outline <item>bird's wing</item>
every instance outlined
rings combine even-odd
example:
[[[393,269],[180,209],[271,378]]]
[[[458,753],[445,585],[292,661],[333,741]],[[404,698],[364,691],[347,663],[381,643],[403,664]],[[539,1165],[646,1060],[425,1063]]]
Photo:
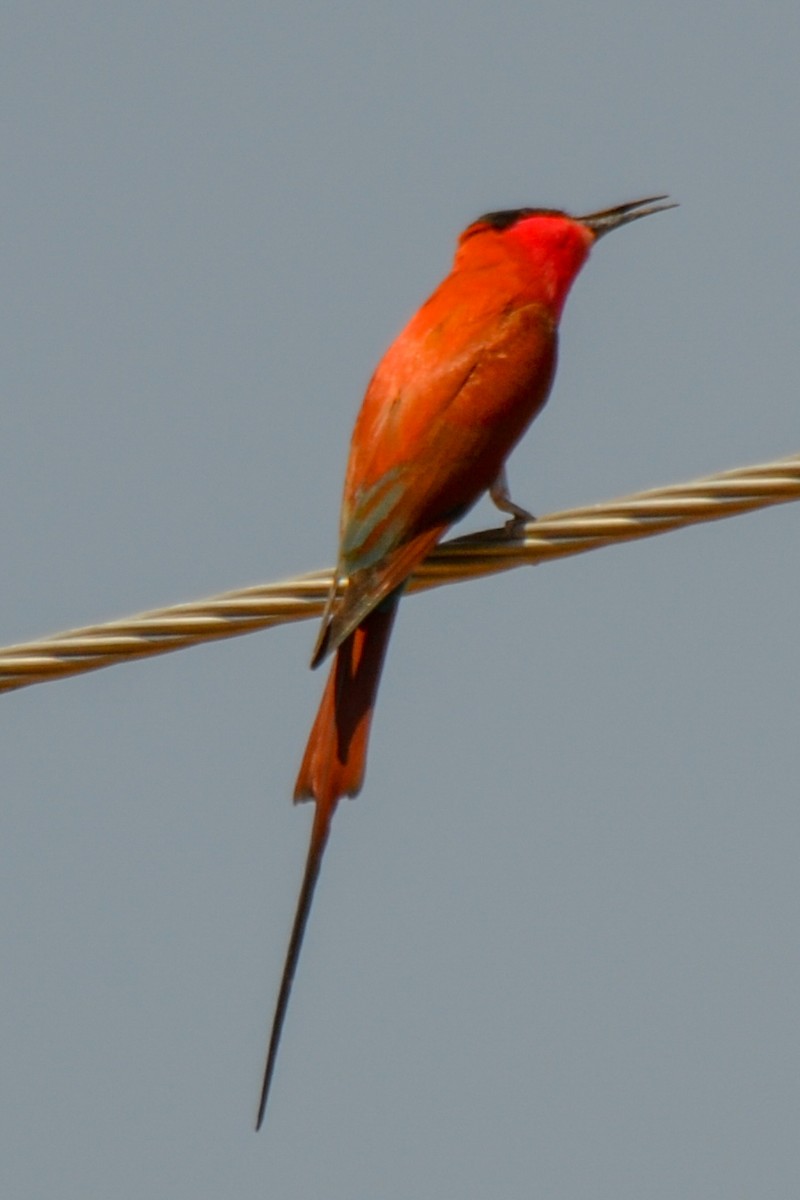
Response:
[[[555,363],[555,333],[538,305],[528,305],[481,322],[478,335],[448,346],[447,328],[437,330],[439,346],[431,335],[404,346],[401,340],[388,352],[369,387],[354,433],[343,502],[338,577],[348,576],[344,596],[331,602],[312,661],[316,665],[357,627],[367,614],[402,584],[454,521],[460,518],[496,478],[511,448],[545,401]]]

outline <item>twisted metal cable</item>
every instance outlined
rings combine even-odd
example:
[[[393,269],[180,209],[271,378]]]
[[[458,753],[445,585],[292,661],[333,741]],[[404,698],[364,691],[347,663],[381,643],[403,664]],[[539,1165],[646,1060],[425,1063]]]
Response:
[[[515,527],[477,533],[454,539],[437,548],[410,580],[409,590],[416,591],[584,552],[619,541],[628,541],[800,499],[800,454],[777,461],[726,471],[689,483],[653,489],[605,503],[563,511]],[[149,611],[135,616],[76,629],[0,649],[0,692],[105,667],[127,659],[141,658],[320,615],[332,578],[331,569],[285,581],[231,591],[199,601]]]

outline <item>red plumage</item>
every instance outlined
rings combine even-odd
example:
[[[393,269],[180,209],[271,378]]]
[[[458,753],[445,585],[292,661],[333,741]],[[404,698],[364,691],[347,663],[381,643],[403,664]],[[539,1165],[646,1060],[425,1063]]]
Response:
[[[524,513],[506,495],[504,465],[509,453],[546,402],[556,366],[558,324],[567,294],[594,241],[607,231],[670,205],[654,204],[665,197],[652,197],[580,218],[551,210],[522,209],[485,215],[462,233],[452,270],[388,349],[370,382],[354,428],[344,487],[336,576],[312,662],[315,666],[332,650],[336,655],[296,782],[295,800],[314,799],[316,806],[308,857],[273,1023],[257,1125],[262,1121],[296,964],[333,813],[340,797],[355,795],[362,786],[370,724],[382,665],[402,585],[451,525],[489,489],[497,505],[517,517]]]

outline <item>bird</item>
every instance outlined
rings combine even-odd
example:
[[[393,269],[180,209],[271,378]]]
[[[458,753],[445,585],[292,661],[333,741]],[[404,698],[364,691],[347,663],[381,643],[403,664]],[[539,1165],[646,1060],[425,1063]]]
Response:
[[[472,222],[459,237],[452,269],[389,347],[371,378],[352,434],[341,508],[338,558],[311,664],[315,668],[331,653],[335,656],[297,777],[293,801],[312,800],[315,804],[307,857],[272,1023],[256,1125],[262,1125],[296,968],[334,812],[341,797],[356,795],[362,787],[371,721],[387,645],[405,583],[446,532],[487,492],[498,509],[510,517],[505,527],[511,536],[533,516],[510,497],[505,466],[508,455],[546,403],[556,370],[559,322],[569,290],[598,238],[630,222],[676,206],[660,194],[576,217],[557,209],[526,207],[489,212]]]

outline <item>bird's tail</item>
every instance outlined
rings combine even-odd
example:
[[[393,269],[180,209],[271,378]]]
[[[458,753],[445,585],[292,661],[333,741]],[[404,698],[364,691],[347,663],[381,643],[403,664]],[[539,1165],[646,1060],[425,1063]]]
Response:
[[[341,796],[355,796],[362,786],[371,720],[386,649],[398,602],[392,597],[369,615],[338,649],[310,735],[295,786],[294,796],[295,802],[314,798],[320,808],[333,810]]]
[[[333,815],[340,797],[357,795],[363,781],[370,724],[383,663],[397,605],[397,597],[392,597],[369,615],[338,649],[304,755],[294,792],[295,802],[314,798],[316,805],[304,875],[286,956],[272,1027],[256,1125],[257,1130],[262,1124],[293,980]]]

